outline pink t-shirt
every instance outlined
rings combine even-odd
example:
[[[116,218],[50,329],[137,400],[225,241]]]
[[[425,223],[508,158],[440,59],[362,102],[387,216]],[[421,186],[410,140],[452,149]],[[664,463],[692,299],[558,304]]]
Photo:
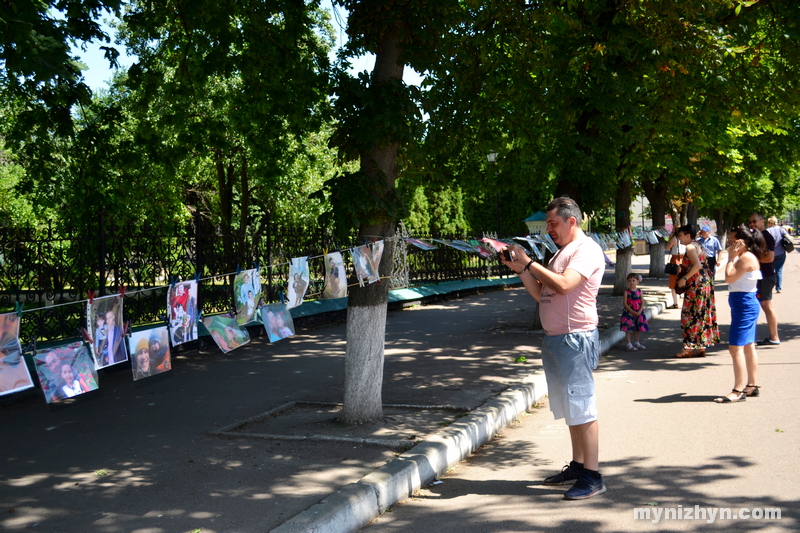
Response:
[[[594,240],[584,234],[562,248],[551,260],[548,266],[549,270],[561,274],[567,269],[574,270],[584,278],[569,294],[560,295],[546,286],[542,288],[540,302],[540,315],[543,327],[547,335],[560,335],[581,331],[590,331],[596,328],[598,324],[596,297],[602,281],[605,265],[602,249]]]

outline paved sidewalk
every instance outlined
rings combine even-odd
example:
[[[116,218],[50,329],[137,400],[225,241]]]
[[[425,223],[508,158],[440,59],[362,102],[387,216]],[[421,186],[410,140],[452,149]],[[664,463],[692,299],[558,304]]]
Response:
[[[225,356],[214,349],[177,356],[172,373],[133,384],[126,372],[102,374],[99,394],[73,405],[50,408],[38,397],[0,407],[0,527],[3,531],[198,532],[202,533],[269,531],[338,490],[365,477],[396,457],[390,450],[353,444],[229,439],[210,435],[211,431],[291,401],[341,402],[344,367],[344,323],[304,329],[296,337],[270,345],[263,337]],[[602,421],[602,455],[610,493],[577,505],[609,512],[609,504],[625,507],[644,493],[650,502],[680,502],[715,486],[709,496],[767,497],[797,508],[798,490],[796,451],[798,447],[796,370],[789,363],[793,339],[798,337],[797,323],[781,328],[786,344],[762,352],[773,359],[762,368],[765,397],[740,405],[716,406],[706,400],[731,388],[730,362],[723,346],[718,357],[678,361],[667,357],[679,348],[678,311],[670,311],[653,321],[656,331],[644,339],[651,349],[643,354],[612,351],[598,374]],[[389,313],[383,402],[402,404],[445,404],[478,407],[537,372],[541,335],[529,331],[531,302],[522,289],[510,289]],[[555,424],[545,410],[539,410],[483,449],[490,451],[515,431],[522,436],[518,443],[496,453],[491,468],[512,467],[475,486],[440,500],[438,509],[400,522],[400,514],[417,502],[401,505],[370,527],[413,531],[475,527],[474,531],[527,531],[552,527],[538,522],[534,510],[552,508],[553,524],[579,530],[614,528],[631,521],[627,510],[608,526],[599,516],[588,521],[565,512],[558,492],[534,486],[534,482],[563,464],[569,450],[564,424]],[[616,328],[621,298],[608,296],[612,270],[607,270],[601,305],[603,326]],[[787,265],[787,289],[778,301],[782,316],[790,317],[799,261],[792,254]],[[458,498],[476,491],[482,500],[466,505]],[[643,288],[664,289],[665,280],[645,280]],[[651,499],[662,485],[672,499]],[[711,472],[697,469],[709,457],[714,460]],[[646,257],[639,257],[633,267],[644,274]],[[544,424],[539,434],[526,433],[540,419]],[[452,477],[437,488],[455,487]],[[528,363],[514,363],[518,355],[528,356]]]
[[[423,532],[632,531],[693,531],[697,530],[794,532],[800,530],[800,408],[800,368],[796,354],[800,351],[800,325],[797,320],[800,296],[800,255],[792,253],[787,259],[784,292],[774,298],[780,321],[781,347],[759,348],[762,396],[739,404],[713,404],[712,399],[729,391],[733,381],[731,362],[724,342],[703,358],[676,359],[671,356],[680,349],[679,310],[668,311],[651,321],[651,332],[642,336],[647,352],[626,352],[617,347],[603,357],[595,377],[598,390],[601,436],[601,468],[609,492],[579,503],[563,500],[564,487],[547,487],[540,480],[560,469],[570,458],[570,438],[563,421],[554,421],[546,405],[532,411],[439,479],[362,530],[366,532]],[[717,508],[729,508],[734,514],[747,507],[755,517],[765,508],[781,508],[781,520],[710,518]],[[726,285],[718,280],[717,307],[724,341],[730,321]],[[683,517],[686,509],[704,508],[705,519],[664,519],[666,512]],[[650,513],[650,519],[633,519],[636,507]],[[766,331],[762,313],[759,337]]]

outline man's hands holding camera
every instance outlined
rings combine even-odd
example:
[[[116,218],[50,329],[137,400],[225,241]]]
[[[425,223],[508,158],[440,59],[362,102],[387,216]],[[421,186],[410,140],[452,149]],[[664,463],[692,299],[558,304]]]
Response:
[[[522,274],[530,264],[531,260],[522,247],[516,244],[513,244],[508,247],[500,251],[500,258],[503,264],[518,274]]]

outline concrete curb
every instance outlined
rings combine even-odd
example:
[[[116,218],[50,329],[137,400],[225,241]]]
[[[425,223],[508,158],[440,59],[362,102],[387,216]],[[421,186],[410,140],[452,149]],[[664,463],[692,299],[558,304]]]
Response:
[[[355,483],[349,484],[272,530],[271,533],[341,533],[357,531],[390,507],[412,496],[415,491],[427,485],[450,468],[467,457],[496,434],[545,397],[548,392],[544,374],[540,372],[533,374],[473,411],[466,417],[451,425]],[[618,329],[607,329],[600,334],[601,355],[606,353],[612,346],[624,338],[624,333]],[[670,295],[648,302],[646,314],[650,320],[667,308]]]

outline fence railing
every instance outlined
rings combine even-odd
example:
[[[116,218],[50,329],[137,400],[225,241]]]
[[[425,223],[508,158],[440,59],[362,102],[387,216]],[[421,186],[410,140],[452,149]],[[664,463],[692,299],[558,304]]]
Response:
[[[322,255],[325,251],[346,250],[355,243],[339,243],[326,228],[284,228],[263,220],[246,233],[225,235],[216,230],[189,225],[172,235],[161,235],[152,230],[134,233],[100,223],[91,237],[66,232],[59,235],[50,228],[43,230],[0,228],[0,312],[14,311],[16,302],[24,303],[25,309],[21,323],[20,339],[24,342],[31,340],[50,341],[75,337],[85,325],[86,298],[89,290],[100,296],[118,293],[125,286],[124,317],[135,325],[161,322],[166,311],[167,288],[172,281],[200,278],[198,304],[204,314],[224,312],[234,307],[232,283],[236,270],[260,266],[263,286],[262,297],[265,303],[277,301],[281,292],[286,290],[290,260],[294,257]],[[392,263],[391,288],[509,274],[496,259],[486,259],[444,246],[432,251],[423,251],[407,244],[402,238],[409,237],[402,225],[398,228]],[[324,266],[321,258],[308,261],[311,278],[309,298],[323,291]],[[351,265],[347,264],[349,277],[353,277]],[[459,238],[451,236],[436,236],[442,238]],[[350,254],[344,254],[347,263]]]

